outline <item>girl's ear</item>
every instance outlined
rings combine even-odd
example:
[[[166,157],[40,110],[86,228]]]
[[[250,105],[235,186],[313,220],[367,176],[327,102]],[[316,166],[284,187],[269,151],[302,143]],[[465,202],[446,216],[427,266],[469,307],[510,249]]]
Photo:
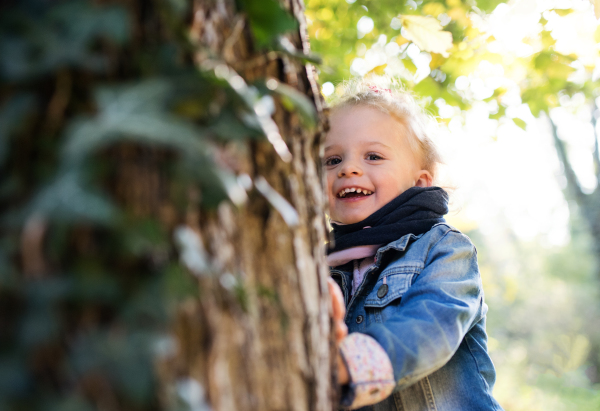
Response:
[[[433,184],[433,178],[430,172],[426,170],[419,170],[416,177],[415,186],[420,187],[431,187]]]

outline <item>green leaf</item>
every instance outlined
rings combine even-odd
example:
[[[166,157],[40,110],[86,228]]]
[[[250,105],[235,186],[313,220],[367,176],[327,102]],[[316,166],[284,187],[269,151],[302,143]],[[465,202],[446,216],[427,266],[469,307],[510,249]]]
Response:
[[[413,91],[423,97],[438,96],[441,88],[439,83],[434,80],[434,79],[430,77],[426,77],[416,85],[414,86]]]
[[[513,122],[519,127],[524,130],[526,130],[527,123],[523,120],[519,118],[515,117],[516,118],[512,118]]]
[[[166,107],[166,102],[170,96],[174,94],[174,84],[165,79],[155,78],[151,78],[137,84],[128,84],[115,87],[99,87],[94,92],[95,100],[101,112],[107,115],[116,115],[125,116],[131,114],[156,113],[165,111]]]
[[[73,290],[69,300],[81,303],[101,303],[105,304],[116,303],[119,298],[123,296],[123,289],[119,288],[119,283],[112,277],[106,273],[101,272],[97,273],[92,270],[81,270],[84,271],[74,275]]]
[[[194,281],[192,276],[178,263],[172,263],[165,269],[163,277],[163,284],[162,288],[167,298],[171,298],[175,301],[180,302],[187,297],[198,297],[199,291],[198,284]]]
[[[105,70],[108,66],[106,56],[97,52],[94,47],[99,39],[105,39],[124,45],[129,39],[130,28],[127,11],[120,6],[104,7],[95,5],[90,2],[71,1],[43,6],[36,3],[37,13],[32,13],[30,8],[35,6],[26,4],[15,7],[11,13],[5,13],[0,20],[0,55],[11,55],[11,59],[0,59],[0,77],[18,81],[47,74],[61,68],[72,66],[97,72]]]
[[[65,142],[62,152],[64,162],[70,167],[74,164],[78,164],[94,152],[118,142],[131,141],[143,144],[156,145],[177,150],[185,155],[204,156],[208,150],[204,140],[208,132],[190,122],[169,114],[166,110],[165,104],[173,93],[173,85],[163,80],[152,79],[136,85],[113,88],[99,88],[95,94],[100,113],[94,118],[81,118],[71,124],[67,130]]]
[[[506,115],[506,106],[500,104],[496,113],[490,114],[488,118],[498,120]]]
[[[314,105],[307,96],[296,89],[286,84],[280,82],[274,79],[269,79],[266,84],[267,88],[282,97],[284,105],[292,109],[296,109],[307,126],[312,128],[316,127],[317,119],[317,113]]]
[[[476,0],[476,4],[479,9],[487,13],[489,13],[493,11],[496,7],[498,5],[505,2],[505,0]]]
[[[204,155],[208,149],[202,138],[206,136],[207,132],[190,123],[173,116],[154,114],[128,114],[112,113],[103,115],[96,119],[83,119],[73,124],[67,132],[67,139],[62,151],[65,164],[70,167],[83,162],[87,156],[101,149],[119,142],[134,142],[174,149],[185,155]]]
[[[563,17],[570,14],[574,12],[574,10],[572,9],[551,9],[551,11],[553,11],[559,15],[559,16]]]
[[[533,59],[534,67],[548,77],[548,78],[553,79],[566,80],[570,74],[576,70],[570,65],[575,59],[572,57],[551,51],[545,50],[541,52]]]
[[[409,70],[412,74],[415,74],[417,70],[417,68],[412,59],[408,58],[405,58],[401,60],[401,61],[405,68]]]
[[[100,224],[107,224],[113,221],[117,214],[117,210],[106,196],[90,190],[78,170],[72,170],[60,175],[37,194],[26,209],[26,216],[40,215],[55,221],[69,222],[84,221],[90,221]]]
[[[298,23],[296,19],[286,11],[278,1],[274,0],[239,0],[240,7],[247,13],[251,28],[257,44],[261,47],[267,46],[275,40],[278,35],[294,30],[298,29]]]
[[[541,38],[543,47],[547,49],[554,46],[556,42],[556,40],[551,36],[551,32],[546,30],[542,30],[541,33]]]
[[[281,51],[289,56],[300,59],[301,61],[306,62],[313,63],[318,65],[322,64],[322,59],[319,54],[311,53],[305,54],[304,52],[297,49],[294,46],[286,37],[280,36],[278,44],[280,46],[275,48]]]
[[[249,138],[255,138],[263,135],[257,132],[257,127],[248,127],[241,121],[229,110],[224,110],[213,125],[209,127],[210,130],[223,140],[241,140]]]
[[[246,196],[232,173],[221,166],[217,165],[213,159],[216,149],[207,142],[208,131],[191,122],[169,114],[163,106],[173,93],[173,86],[162,80],[150,80],[141,84],[117,88],[106,88],[98,90],[96,97],[100,112],[96,117],[79,119],[68,128],[65,143],[62,150],[62,163],[64,170],[72,170],[80,168],[89,156],[111,145],[122,142],[133,142],[141,144],[158,146],[173,150],[179,154],[186,174],[203,184],[203,203],[215,205],[227,197],[237,205],[244,201]],[[247,86],[240,92],[251,93]],[[256,101],[247,101],[255,106]],[[256,97],[245,96],[250,100]]]
[[[154,379],[152,357],[152,344],[156,341],[156,337],[148,332],[133,332],[125,329],[116,335],[103,330],[97,331],[93,330],[76,336],[70,341],[71,349],[68,366],[79,376],[92,375],[101,375],[105,376],[118,393],[141,404],[151,396],[154,388],[153,383]],[[153,310],[145,304],[151,304],[157,309],[161,308],[160,300],[155,299],[151,301],[139,298],[144,301],[135,301],[125,308],[128,314],[148,308]],[[135,306],[141,303],[144,307]]]
[[[548,112],[549,108],[548,101],[546,98],[543,98],[549,91],[548,87],[538,87],[534,88],[531,88],[524,91],[521,96],[524,103],[527,103],[533,115],[536,117],[542,112]]]

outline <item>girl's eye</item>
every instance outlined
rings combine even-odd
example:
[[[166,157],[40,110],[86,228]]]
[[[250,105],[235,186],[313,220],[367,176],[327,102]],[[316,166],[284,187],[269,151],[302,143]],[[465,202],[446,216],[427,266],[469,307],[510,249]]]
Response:
[[[383,159],[380,155],[372,153],[371,153],[367,155],[367,159],[372,161],[379,160]]]
[[[331,166],[336,165],[340,163],[341,163],[341,159],[337,157],[331,157],[327,159],[326,158],[325,165],[327,166]]]

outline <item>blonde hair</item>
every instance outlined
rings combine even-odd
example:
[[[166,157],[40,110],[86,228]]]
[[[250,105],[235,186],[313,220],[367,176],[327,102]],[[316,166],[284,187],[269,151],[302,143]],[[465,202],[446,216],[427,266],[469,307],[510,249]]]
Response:
[[[373,76],[366,78],[356,78],[342,82],[338,89],[339,93],[335,93],[329,100],[329,105],[332,112],[345,108],[363,105],[373,107],[396,118],[406,129],[408,136],[408,141],[413,153],[421,158],[423,169],[429,171],[434,178],[437,166],[442,163],[441,155],[432,137],[436,133],[437,123],[417,102],[413,96],[408,92],[398,80],[385,76]]]

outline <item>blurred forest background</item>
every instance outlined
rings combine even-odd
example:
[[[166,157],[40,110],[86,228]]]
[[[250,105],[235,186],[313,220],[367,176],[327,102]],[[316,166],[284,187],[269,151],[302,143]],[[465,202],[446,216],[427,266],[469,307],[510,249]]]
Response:
[[[598,129],[600,86],[600,3],[586,0],[444,1],[416,1],[306,0],[312,49],[324,57],[319,76],[326,96],[336,92],[336,85],[346,77],[385,73],[402,78],[408,88],[421,97],[424,105],[441,123],[439,141],[446,153],[445,182],[454,188],[451,222],[471,237],[478,248],[489,313],[490,350],[499,374],[494,394],[506,410],[600,410],[600,207]]]
[[[312,153],[318,149],[311,139],[321,131],[320,103],[311,74],[315,63],[323,96],[331,96],[344,78],[384,73],[401,78],[440,122],[439,142],[446,152],[445,183],[455,187],[450,222],[468,234],[477,246],[488,306],[490,350],[499,372],[495,394],[507,411],[600,410],[600,155],[597,126],[600,115],[600,1],[594,0],[305,0],[305,15],[298,0],[186,1],[74,1],[14,0],[0,4],[0,387],[0,410],[209,410],[256,401],[246,409],[280,409],[292,397],[302,409],[328,409],[326,350],[327,319],[301,307],[325,305],[322,266],[322,208]],[[233,365],[227,378],[243,383],[259,364],[297,370],[300,378],[289,383],[304,387],[299,393],[264,379],[268,407],[252,396],[256,387],[237,384],[233,394],[206,375],[223,377],[226,367],[200,362],[222,348],[219,359],[251,356],[241,349],[258,341],[265,344],[266,360]],[[298,343],[290,360],[286,344],[277,345],[280,331]],[[315,274],[296,295],[295,275],[301,271]],[[220,341],[197,329],[200,322],[222,337]],[[248,235],[250,227],[263,233],[259,241]],[[210,323],[208,312],[224,314]],[[305,363],[289,367],[297,356]],[[213,365],[221,374],[204,372]],[[215,19],[220,12],[232,19]],[[279,252],[265,257],[264,249]],[[312,51],[303,35],[306,28]]]

